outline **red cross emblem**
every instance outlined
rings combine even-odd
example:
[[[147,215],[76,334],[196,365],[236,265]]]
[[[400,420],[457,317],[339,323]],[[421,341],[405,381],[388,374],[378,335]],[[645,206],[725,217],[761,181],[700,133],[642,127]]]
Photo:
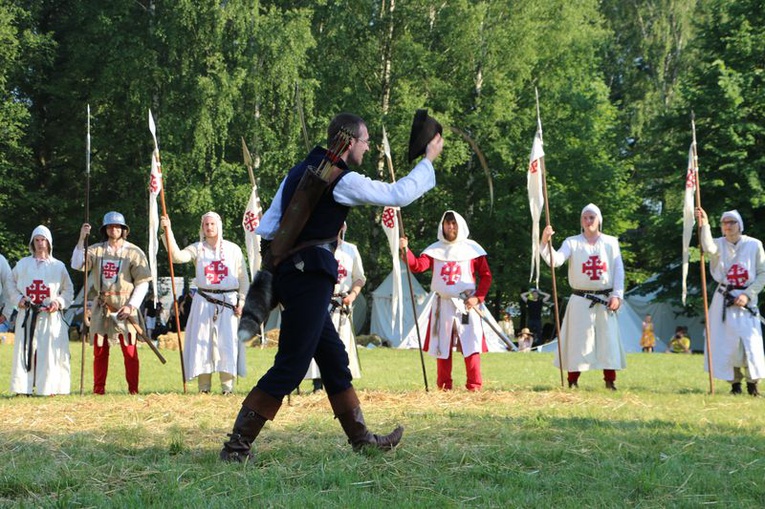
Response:
[[[446,262],[443,266],[441,270],[440,275],[444,282],[448,285],[454,285],[461,280],[461,266],[455,262]]]
[[[390,229],[394,228],[395,224],[395,212],[393,208],[388,207],[383,210],[382,216],[382,223],[384,227]]]
[[[736,286],[743,286],[747,282],[749,278],[749,274],[747,269],[737,264],[734,264],[727,273],[726,278],[729,284]]]
[[[592,281],[600,280],[603,273],[607,268],[606,263],[601,261],[598,255],[593,255],[588,258],[587,262],[582,264],[582,273],[588,276]]]
[[[253,211],[247,210],[244,217],[243,222],[243,227],[249,232],[254,232],[259,225],[259,218]]]
[[[204,271],[206,280],[208,284],[220,284],[223,279],[228,275],[228,268],[222,261],[216,260],[205,267]]]
[[[339,262],[338,263],[338,276],[337,281],[338,285],[340,283],[347,277],[348,273],[347,269]]]
[[[150,175],[150,179],[149,188],[151,194],[157,194],[160,192],[159,177],[159,176],[153,173]]]
[[[695,188],[696,180],[696,176],[695,172],[693,168],[689,168],[687,173],[686,182],[686,188]]]
[[[118,265],[111,261],[105,261],[102,267],[102,274],[105,279],[112,279],[116,276],[119,269]]]
[[[50,297],[50,288],[44,284],[43,280],[33,280],[32,284],[26,287],[25,292],[26,296],[36,305],[41,305],[46,298]]]
[[[535,159],[530,163],[529,168],[529,172],[532,174],[536,174],[539,169],[539,159]]]

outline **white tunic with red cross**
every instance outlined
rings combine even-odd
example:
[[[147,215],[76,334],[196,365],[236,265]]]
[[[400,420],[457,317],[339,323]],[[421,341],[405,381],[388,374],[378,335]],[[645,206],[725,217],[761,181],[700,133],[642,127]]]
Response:
[[[239,319],[231,308],[210,302],[197,292],[193,298],[186,329],[184,351],[184,364],[187,381],[201,375],[219,372],[237,376],[246,376],[246,366],[243,346],[237,339],[236,333],[239,323]],[[197,242],[188,246],[182,250],[173,249],[173,261],[177,263],[194,262],[196,276],[194,281],[198,289],[206,293],[213,300],[224,302],[236,307],[238,302],[243,302],[249,285],[242,251],[238,245],[225,240],[220,240],[220,244],[214,248],[203,242]]]
[[[725,320],[723,321],[724,296],[715,290],[709,311],[710,337],[714,376],[719,379],[729,381],[734,379],[734,367],[747,368],[750,378],[754,380],[765,378],[765,356],[763,349],[762,329],[758,318],[747,310],[735,305],[725,308]],[[723,237],[715,239],[712,244],[708,225],[702,231],[702,239],[705,251],[710,261],[710,272],[715,281],[725,287],[731,286],[747,289],[730,289],[730,296],[734,299],[744,292],[749,298],[748,308],[757,310],[758,294],[765,285],[765,252],[760,241],[744,234],[736,244],[729,242]],[[708,370],[707,362],[704,369]]]
[[[70,305],[73,299],[73,285],[64,264],[52,257],[45,260],[39,260],[29,256],[20,260],[12,271],[13,284],[8,293],[11,302],[18,303],[23,296],[34,304],[46,307],[54,300],[58,303],[60,310],[52,313],[43,310],[38,314],[33,341],[34,357],[32,370],[27,372],[24,365],[24,330],[23,325],[26,315],[32,312],[29,308],[20,310],[16,323],[14,350],[10,389],[12,393],[46,395],[70,393],[70,359],[68,326],[63,319],[63,310]]]
[[[561,328],[561,356],[564,370],[573,371],[584,371],[602,369],[623,369],[626,365],[626,356],[621,342],[618,324],[618,314],[609,310],[605,303],[596,303],[585,297],[571,294]],[[581,234],[566,239],[558,251],[552,250],[556,268],[568,260],[568,273],[569,283],[573,289],[583,291],[604,291],[612,288],[611,294],[593,296],[606,302],[612,297],[623,298],[624,284],[624,270],[618,240],[612,236],[601,234],[595,243],[591,243]],[[542,255],[549,264],[547,245],[542,248]],[[558,366],[558,359],[555,355],[554,365]]]

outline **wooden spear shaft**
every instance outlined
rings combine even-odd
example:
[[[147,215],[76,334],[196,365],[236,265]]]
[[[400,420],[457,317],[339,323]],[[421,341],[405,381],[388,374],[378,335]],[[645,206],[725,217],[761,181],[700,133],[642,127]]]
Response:
[[[708,297],[706,277],[706,269],[704,252],[701,240],[701,234],[702,228],[700,219],[698,223],[697,233],[699,242],[700,260],[700,272],[703,303],[705,322],[705,338],[709,379],[710,394],[714,394],[714,381],[711,342],[711,333],[709,317]],[[700,185],[698,169],[698,162],[695,127],[695,117],[692,111],[691,119],[692,125],[692,139],[693,169],[696,187],[696,202],[698,207],[701,208],[701,204]]]
[[[557,347],[557,352],[559,364],[560,377],[561,387],[564,387],[564,379],[562,363],[562,349],[561,344],[562,340],[560,322],[560,315],[557,290],[557,286],[555,266],[553,256],[552,238],[549,238],[547,245],[548,252],[550,259],[551,277],[553,297],[556,332],[558,338]],[[540,171],[542,172],[543,192],[543,198],[545,206],[546,226],[551,226],[549,205],[546,178],[546,169],[543,155],[540,159]]]
[[[407,261],[405,258],[405,263],[407,274],[407,281],[408,281],[414,321],[417,338],[424,384],[426,392],[429,392],[429,389],[424,359],[422,344],[421,333],[419,328],[418,317],[415,298],[413,288],[411,270]],[[388,168],[391,176],[392,182],[396,182],[395,175],[390,154],[386,151],[385,156]],[[399,225],[399,236],[403,236],[404,232],[404,228],[402,214],[400,208],[397,211],[397,218]],[[401,251],[404,257],[407,257],[406,249],[402,248]]]
[[[548,253],[550,258],[551,277],[553,296],[554,309],[556,332],[558,338],[557,347],[559,366],[561,387],[564,387],[564,379],[562,363],[562,349],[561,344],[562,340],[560,324],[560,315],[557,290],[557,284],[555,266],[553,255],[552,239],[550,237],[547,244]],[[543,199],[545,208],[546,226],[551,226],[547,184],[546,179],[546,169],[544,155],[540,159],[540,168],[543,186]],[[543,142],[538,90],[535,86],[535,93],[537,116],[538,129],[540,138]]]
[[[84,266],[83,306],[83,318],[81,340],[80,394],[84,396],[84,370],[86,354],[86,342],[89,336],[89,329],[87,325],[89,272],[87,260],[88,249],[89,247],[87,235],[83,241],[85,261]],[[86,174],[85,207],[85,223],[89,224],[89,199],[90,177],[90,156],[91,148],[90,125],[90,109],[88,104],[87,109],[87,126],[86,149]]]
[[[172,246],[170,240],[169,232],[166,228],[164,232],[167,249],[169,264],[169,269],[171,280],[171,287],[173,299],[176,329],[178,336],[178,342],[180,358],[180,362],[183,384],[183,393],[187,393],[187,388],[184,361],[183,352],[183,342],[179,316],[179,310],[175,280],[174,269],[172,255]],[[163,216],[167,216],[164,186],[164,175],[160,189],[160,198]],[[160,164],[158,149],[156,155],[158,164]]]

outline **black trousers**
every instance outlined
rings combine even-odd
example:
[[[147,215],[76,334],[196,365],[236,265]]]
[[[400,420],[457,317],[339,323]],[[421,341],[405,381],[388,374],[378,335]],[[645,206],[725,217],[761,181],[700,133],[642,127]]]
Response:
[[[350,372],[348,355],[330,318],[328,307],[336,282],[324,272],[302,272],[288,261],[280,266],[275,277],[274,286],[277,299],[283,307],[278,349],[273,365],[257,383],[256,387],[279,400],[293,391],[302,381],[308,369],[311,359],[315,359],[321,372],[325,390],[328,396],[345,391],[352,386],[352,376]]]

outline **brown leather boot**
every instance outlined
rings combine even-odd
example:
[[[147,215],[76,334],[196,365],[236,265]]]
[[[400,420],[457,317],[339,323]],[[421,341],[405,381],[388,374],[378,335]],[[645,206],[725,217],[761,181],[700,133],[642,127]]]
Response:
[[[229,440],[224,442],[222,450],[220,452],[220,460],[227,462],[235,462],[242,463],[254,459],[254,454],[251,450],[251,445],[262,429],[267,420],[248,407],[242,406],[234,424],[232,433],[228,434]]]
[[[365,447],[370,446],[385,451],[395,448],[401,440],[403,433],[403,426],[397,426],[390,434],[382,436],[371,433],[366,426],[360,404],[353,387],[343,392],[329,397],[332,408],[344,431],[354,451],[359,451]]]
[[[220,460],[230,462],[243,462],[253,459],[254,455],[251,450],[251,444],[259,434],[267,420],[273,420],[281,405],[281,401],[271,396],[258,388],[253,388],[243,402],[242,407],[235,421],[232,433],[228,434],[229,440],[225,442],[220,453]]]

